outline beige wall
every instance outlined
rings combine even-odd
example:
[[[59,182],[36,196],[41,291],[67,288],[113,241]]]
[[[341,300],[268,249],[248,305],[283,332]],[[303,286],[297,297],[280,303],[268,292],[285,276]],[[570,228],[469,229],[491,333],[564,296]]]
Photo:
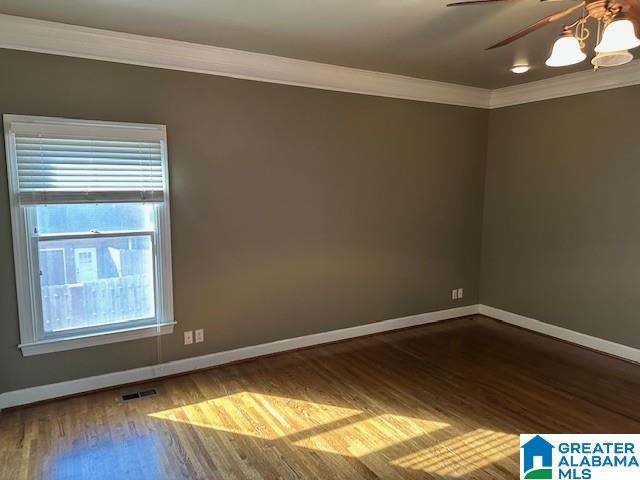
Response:
[[[528,104],[491,111],[490,120],[484,218],[481,293],[482,303],[573,330],[635,347],[640,347],[640,220],[640,150],[638,112],[640,101],[640,86],[625,88]]]
[[[28,114],[167,124],[171,186],[175,316],[179,323],[175,335],[162,337],[162,357],[165,361],[478,302],[481,222],[488,112],[483,110],[316,90],[149,68],[4,50],[0,50],[0,113]],[[2,155],[0,171],[0,392],[147,365],[156,361],[156,340],[144,340],[31,357],[20,354],[5,163]],[[188,347],[182,346],[182,331],[205,327],[206,342]],[[465,301],[451,302],[450,292],[453,287],[465,287]]]

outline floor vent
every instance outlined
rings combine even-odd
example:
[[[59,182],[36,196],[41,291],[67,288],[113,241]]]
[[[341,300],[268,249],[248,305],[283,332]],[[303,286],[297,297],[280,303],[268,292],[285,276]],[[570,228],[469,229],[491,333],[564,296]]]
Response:
[[[156,388],[149,388],[151,389],[140,390],[142,391],[133,392],[121,395],[121,401],[128,401],[147,397],[159,394]]]

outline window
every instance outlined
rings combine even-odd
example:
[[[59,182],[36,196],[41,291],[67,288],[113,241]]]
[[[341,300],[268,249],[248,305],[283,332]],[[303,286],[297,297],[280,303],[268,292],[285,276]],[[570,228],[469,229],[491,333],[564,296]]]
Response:
[[[21,349],[26,356],[173,332],[168,182],[165,126],[6,115],[4,120],[21,337]]]

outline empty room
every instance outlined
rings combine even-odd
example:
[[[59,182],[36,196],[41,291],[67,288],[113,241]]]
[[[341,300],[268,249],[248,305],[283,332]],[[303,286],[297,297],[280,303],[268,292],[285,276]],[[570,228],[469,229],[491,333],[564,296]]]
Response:
[[[640,221],[640,0],[0,0],[0,358],[0,480],[215,479],[638,480],[640,476]]]

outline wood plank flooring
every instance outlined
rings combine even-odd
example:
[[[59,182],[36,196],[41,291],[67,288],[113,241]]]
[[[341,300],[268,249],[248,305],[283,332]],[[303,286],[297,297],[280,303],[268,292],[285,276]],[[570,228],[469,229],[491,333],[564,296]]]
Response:
[[[518,433],[640,433],[640,367],[480,317],[456,320],[299,351],[200,372],[153,383],[161,392],[158,396],[122,403],[116,401],[117,389],[0,413],[0,479],[111,479],[443,479],[514,479],[518,477]]]

